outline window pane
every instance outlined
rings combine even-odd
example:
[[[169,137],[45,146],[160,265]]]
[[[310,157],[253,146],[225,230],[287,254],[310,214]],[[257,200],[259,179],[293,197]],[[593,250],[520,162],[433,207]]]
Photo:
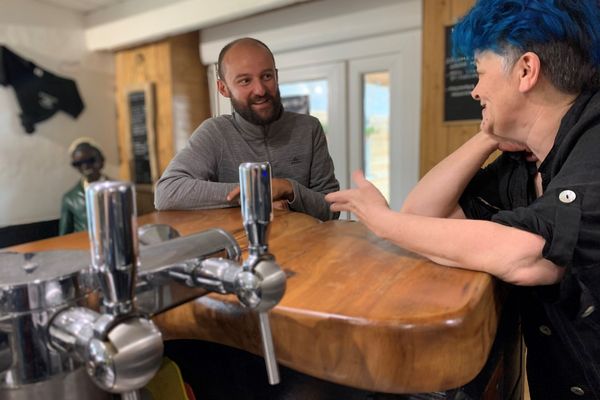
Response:
[[[308,80],[304,81],[299,81],[288,83],[283,83],[279,84],[282,101],[286,110],[298,112],[306,112],[306,107],[309,114],[319,119],[326,135],[328,131],[328,84],[327,80]]]
[[[366,176],[382,193],[389,203],[390,196],[390,100],[390,88],[389,84],[390,76],[389,72],[375,72],[363,75],[363,141],[364,157],[363,164]]]

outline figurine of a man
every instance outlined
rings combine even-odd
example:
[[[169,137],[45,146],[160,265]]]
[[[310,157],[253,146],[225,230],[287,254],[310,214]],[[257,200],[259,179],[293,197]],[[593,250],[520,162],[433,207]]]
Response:
[[[88,185],[93,182],[107,179],[101,172],[104,166],[104,156],[98,145],[91,138],[79,138],[73,142],[69,148],[69,153],[71,157],[71,165],[81,173],[81,179],[68,191],[63,195],[61,209],[61,215],[59,225],[59,234],[62,235],[74,232],[83,231],[87,230],[87,221],[85,197],[85,190]]]

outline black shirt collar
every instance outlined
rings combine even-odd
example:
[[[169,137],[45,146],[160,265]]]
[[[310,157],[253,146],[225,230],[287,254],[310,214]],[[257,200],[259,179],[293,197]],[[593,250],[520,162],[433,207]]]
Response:
[[[557,173],[569,154],[573,146],[581,135],[586,131],[585,127],[589,121],[589,117],[597,115],[600,105],[600,93],[596,91],[584,91],[578,96],[573,104],[562,119],[552,148],[538,169],[542,177],[542,185],[545,190],[553,176]]]

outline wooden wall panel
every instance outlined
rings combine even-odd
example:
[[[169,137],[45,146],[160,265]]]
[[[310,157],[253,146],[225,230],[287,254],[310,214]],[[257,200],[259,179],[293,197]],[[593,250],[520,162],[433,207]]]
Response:
[[[154,83],[155,96],[154,98],[157,153],[159,172],[162,172],[163,158],[172,156],[172,151],[168,152],[164,151],[172,142],[171,84],[170,77],[169,49],[166,41],[117,52],[115,59],[117,118],[119,139],[120,169],[121,179],[128,180],[132,179],[130,168],[131,150],[128,139],[129,131],[127,114],[128,112],[126,94],[128,89],[137,84],[141,84],[150,82]]]
[[[479,130],[479,122],[451,122],[447,123],[443,122],[444,104],[444,78],[445,54],[444,27],[453,24],[468,11],[473,4],[475,0],[423,0],[423,71],[422,94],[421,129],[420,172],[422,176],[445,157],[458,147]]]
[[[127,161],[130,153],[126,143],[126,134],[128,130],[125,116],[127,109],[125,93],[130,85],[153,82],[155,90],[155,98],[157,146],[159,173],[163,172],[175,153],[175,138],[183,136],[187,138],[202,121],[210,116],[206,69],[202,64],[199,55],[199,32],[191,32],[154,43],[117,52],[115,57],[116,73],[116,91],[118,114],[120,154],[121,160],[121,177],[126,180],[131,178]]]
[[[172,84],[173,137],[173,139],[186,142],[190,135],[201,122],[210,117],[210,102],[208,92],[207,68],[202,65],[199,55],[199,36],[196,32],[194,35],[182,35],[172,39],[172,48],[178,51],[172,51],[171,62],[171,67],[173,79]]]
[[[423,53],[421,127],[421,145],[420,170],[422,176],[439,161],[441,154],[446,154],[448,138],[446,128],[440,123],[443,119],[443,77],[444,51],[443,28],[450,17],[450,8],[448,4],[451,0],[423,0]]]
[[[156,145],[156,154],[159,176],[163,173],[176,151],[176,142],[185,143],[188,137],[201,122],[210,116],[210,109],[206,68],[202,65],[199,54],[199,32],[192,32],[168,38],[158,42],[120,51],[115,54],[116,96],[119,152],[120,158],[120,179],[132,180],[130,162],[132,153],[130,148],[127,101],[126,96],[127,90],[133,86],[152,82],[154,89],[154,98]],[[138,214],[153,211],[153,194],[151,188],[139,188],[138,193]]]

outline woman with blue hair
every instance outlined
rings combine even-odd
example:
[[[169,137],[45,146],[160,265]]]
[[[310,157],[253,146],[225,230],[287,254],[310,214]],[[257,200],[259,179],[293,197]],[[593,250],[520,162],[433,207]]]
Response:
[[[425,175],[409,195],[400,212],[392,211],[376,188],[359,171],[353,175],[357,188],[326,195],[333,211],[351,211],[376,234],[444,265],[484,271],[516,286],[528,352],[528,375],[532,399],[600,399],[600,5],[598,0],[480,0],[454,28],[453,39],[456,54],[473,59],[480,79],[471,94],[482,106],[482,119],[479,132]],[[497,149],[503,152],[494,162],[482,169],[485,162]]]

